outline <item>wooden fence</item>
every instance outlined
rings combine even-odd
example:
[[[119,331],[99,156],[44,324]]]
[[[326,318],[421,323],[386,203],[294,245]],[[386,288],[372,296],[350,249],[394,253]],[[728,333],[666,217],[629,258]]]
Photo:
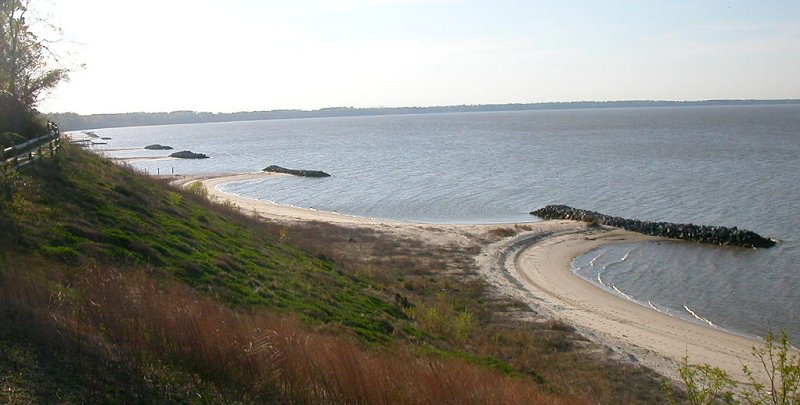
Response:
[[[60,147],[61,140],[58,133],[56,133],[46,135],[33,139],[21,144],[16,145],[3,149],[0,158],[2,162],[1,169],[3,173],[16,170],[28,164],[45,157],[53,157]]]

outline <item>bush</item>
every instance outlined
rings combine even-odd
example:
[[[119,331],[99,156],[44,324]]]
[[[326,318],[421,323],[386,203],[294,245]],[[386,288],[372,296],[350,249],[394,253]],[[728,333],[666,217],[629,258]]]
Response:
[[[427,332],[432,334],[446,337],[452,339],[456,342],[463,343],[467,341],[474,331],[477,323],[475,319],[474,314],[465,308],[461,309],[457,308],[450,299],[443,294],[437,294],[435,301],[428,303],[420,303],[413,307],[407,308],[406,311],[410,318],[416,321],[421,328]]]
[[[789,341],[784,329],[780,334],[777,344],[772,331],[765,337],[763,347],[753,347],[753,355],[763,367],[767,379],[765,384],[757,379],[753,371],[743,365],[743,371],[748,380],[739,384],[723,370],[708,364],[691,365],[686,357],[679,369],[680,377],[686,386],[688,401],[692,404],[734,403],[788,405],[800,405],[800,358],[796,355],[791,355]],[[672,397],[670,403],[677,403]]]
[[[208,191],[205,187],[201,181],[194,181],[186,186],[186,190],[195,195],[205,198],[208,196]]]
[[[176,192],[168,192],[167,197],[167,203],[169,206],[174,208],[179,206],[182,202],[183,198],[181,194]]]
[[[10,95],[5,95],[0,92],[0,133],[14,133],[19,135],[25,139],[31,139],[47,133],[47,129],[46,120],[17,100],[13,99]]]
[[[515,229],[500,227],[489,230],[488,232],[491,236],[502,238],[514,236],[518,233]]]

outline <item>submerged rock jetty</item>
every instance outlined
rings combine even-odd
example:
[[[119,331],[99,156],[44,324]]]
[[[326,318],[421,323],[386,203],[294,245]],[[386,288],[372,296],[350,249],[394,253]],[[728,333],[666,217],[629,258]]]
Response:
[[[281,173],[305,177],[316,177],[314,178],[330,177],[331,175],[327,173],[322,171],[310,170],[300,170],[290,169],[275,165],[271,165],[262,170],[265,172]]]
[[[170,146],[158,144],[151,144],[153,145],[148,145],[144,147],[144,149],[151,150],[169,150],[174,149]]]
[[[530,213],[544,219],[569,219],[611,226],[647,235],[729,246],[737,246],[755,248],[768,248],[775,245],[775,241],[761,236],[751,231],[738,229],[735,227],[711,226],[644,221],[611,216],[587,210],[578,209],[563,205],[549,205]]]
[[[169,155],[169,156],[174,158],[191,159],[203,159],[210,158],[206,155],[201,153],[195,153],[190,151],[184,150],[185,151],[176,152]]]

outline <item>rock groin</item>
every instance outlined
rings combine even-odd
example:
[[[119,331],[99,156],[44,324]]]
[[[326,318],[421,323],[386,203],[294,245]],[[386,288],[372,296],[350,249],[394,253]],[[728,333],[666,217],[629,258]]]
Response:
[[[281,173],[305,177],[313,177],[317,178],[326,177],[330,177],[330,174],[322,171],[310,170],[300,170],[290,169],[275,165],[271,165],[266,168],[262,170],[265,172]]]
[[[153,145],[148,145],[144,147],[144,149],[149,150],[169,150],[174,149],[170,146],[157,144],[151,144]]]
[[[191,159],[203,159],[210,158],[206,155],[201,153],[196,153],[189,151],[183,150],[185,151],[176,152],[169,155],[169,156],[174,158]]]
[[[569,219],[611,226],[648,235],[727,246],[737,246],[755,248],[768,248],[774,246],[776,242],[771,239],[763,237],[751,231],[721,226],[708,226],[702,225],[644,221],[611,216],[591,211],[579,209],[563,205],[549,205],[530,213],[544,219]]]

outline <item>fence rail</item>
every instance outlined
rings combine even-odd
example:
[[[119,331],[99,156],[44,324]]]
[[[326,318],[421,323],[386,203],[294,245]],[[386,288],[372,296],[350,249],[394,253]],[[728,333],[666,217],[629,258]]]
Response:
[[[16,170],[30,163],[48,156],[53,157],[58,150],[60,146],[61,141],[58,133],[54,131],[54,133],[42,136],[14,146],[3,149],[0,157],[2,160],[2,169],[3,173]]]

